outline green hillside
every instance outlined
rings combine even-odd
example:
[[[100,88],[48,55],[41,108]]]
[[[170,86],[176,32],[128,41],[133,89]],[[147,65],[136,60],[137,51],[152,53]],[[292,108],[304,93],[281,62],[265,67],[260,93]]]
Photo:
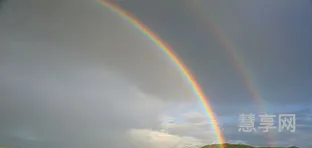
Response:
[[[298,147],[293,146],[289,147],[258,147],[252,146],[241,144],[223,144],[223,147],[226,148],[300,148]],[[220,148],[220,144],[215,144],[211,145],[207,145],[201,148]]]

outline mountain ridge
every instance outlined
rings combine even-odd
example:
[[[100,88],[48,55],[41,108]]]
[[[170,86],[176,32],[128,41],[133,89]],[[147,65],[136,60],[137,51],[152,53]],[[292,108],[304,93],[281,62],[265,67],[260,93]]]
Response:
[[[244,144],[232,144],[224,143],[226,144],[222,144],[223,146],[223,148],[300,148],[296,146],[280,147],[276,146],[278,147],[263,146],[252,146]],[[207,145],[200,148],[219,148],[221,147],[221,144],[210,144],[212,145]]]

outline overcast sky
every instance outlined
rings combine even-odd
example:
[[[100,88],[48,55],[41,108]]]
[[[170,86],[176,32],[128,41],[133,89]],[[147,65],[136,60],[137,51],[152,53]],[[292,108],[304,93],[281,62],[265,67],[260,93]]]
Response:
[[[191,88],[181,76],[172,62],[145,36],[122,19],[118,17],[95,0],[8,0],[3,2],[0,11],[0,144],[28,148],[51,147],[68,148],[98,147],[117,148],[181,148],[192,143],[192,146],[215,143],[216,138],[209,119],[198,105]],[[290,0],[243,0],[229,1],[225,0],[195,1],[174,0],[170,1],[123,0],[116,2],[121,8],[131,12],[172,47],[172,48],[195,75],[207,95],[212,106],[227,142],[260,145],[276,144],[281,145],[294,145],[311,147],[311,104],[311,80],[312,70],[311,66],[312,6],[309,0],[294,1]],[[256,107],[260,105],[254,102],[242,75],[242,71],[238,69],[215,32],[216,28],[223,33],[231,51],[236,53],[240,59],[252,82],[253,86],[263,98],[262,105],[266,112],[274,114],[295,113],[297,118],[297,128],[295,133],[280,133],[273,131],[268,135],[261,132],[251,133],[238,133],[238,114],[243,113],[259,113]],[[209,22],[217,27],[212,28]]]

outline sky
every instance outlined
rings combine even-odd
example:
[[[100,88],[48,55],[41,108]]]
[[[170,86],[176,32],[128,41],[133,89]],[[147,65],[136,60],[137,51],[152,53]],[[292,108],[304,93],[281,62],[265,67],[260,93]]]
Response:
[[[198,103],[192,90],[175,66],[149,38],[95,0],[7,0],[1,3],[0,16],[0,102],[0,144],[30,148],[45,147],[49,148],[94,147],[120,148],[124,147],[135,148],[172,148],[193,147],[217,142],[212,123]],[[291,0],[243,0],[229,1],[225,0],[195,1],[174,0],[170,1],[160,0],[122,0],[113,2],[135,16],[168,44],[194,74],[208,98],[226,141],[230,143],[243,143],[253,145],[295,145],[305,147],[311,147],[312,100],[311,84],[312,67],[311,51],[312,25],[312,3],[308,0],[295,1]],[[296,129],[295,133],[271,131],[267,134],[260,131],[249,133],[238,132],[238,115],[244,113],[253,113],[257,116],[261,112],[272,114],[296,114]],[[252,92],[256,92],[261,99],[257,101]],[[260,124],[257,117],[256,125]]]

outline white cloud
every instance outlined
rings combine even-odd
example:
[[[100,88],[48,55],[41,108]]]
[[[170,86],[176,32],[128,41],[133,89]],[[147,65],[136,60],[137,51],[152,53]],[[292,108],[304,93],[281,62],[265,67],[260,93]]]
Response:
[[[141,146],[142,148],[146,147],[155,148],[182,148],[189,147],[202,146],[203,144],[200,140],[193,137],[184,137],[161,132],[148,129],[134,129],[129,131],[129,133],[131,136],[133,140],[138,146],[139,147]]]
[[[247,142],[246,141],[238,140],[227,140],[227,143],[236,144],[247,144]]]
[[[190,111],[188,112],[179,114],[173,117],[174,116],[167,116],[160,126],[161,130],[171,134],[173,134],[181,136],[190,136],[205,141],[207,144],[215,142],[217,140],[216,138],[215,131],[212,127],[212,125],[208,117],[202,116],[204,115],[199,112],[194,111]]]

